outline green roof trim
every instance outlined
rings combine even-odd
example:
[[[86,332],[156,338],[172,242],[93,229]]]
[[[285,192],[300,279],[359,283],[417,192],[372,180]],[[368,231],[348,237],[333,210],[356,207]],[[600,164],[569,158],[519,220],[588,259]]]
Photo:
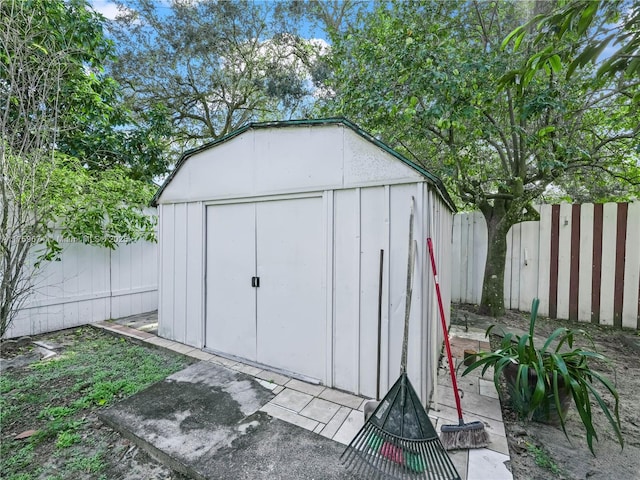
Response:
[[[338,125],[346,126],[363,138],[367,140],[399,160],[419,173],[429,181],[436,189],[442,199],[452,212],[456,212],[457,210],[442,181],[436,176],[407,158],[389,146],[365,131],[354,123],[343,117],[334,117],[319,119],[301,119],[293,120],[249,123],[238,129],[220,138],[184,152],[178,161],[175,167],[153,197],[151,205],[156,206],[161,194],[188,158],[200,152],[230,140],[252,129],[283,128],[295,126]]]

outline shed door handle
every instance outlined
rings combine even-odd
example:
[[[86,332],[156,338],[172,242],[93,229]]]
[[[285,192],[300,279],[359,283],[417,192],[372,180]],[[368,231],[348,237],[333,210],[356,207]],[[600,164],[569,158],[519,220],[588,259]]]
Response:
[[[252,287],[259,287],[260,285],[260,278],[255,276],[253,278],[252,276],[251,283]]]

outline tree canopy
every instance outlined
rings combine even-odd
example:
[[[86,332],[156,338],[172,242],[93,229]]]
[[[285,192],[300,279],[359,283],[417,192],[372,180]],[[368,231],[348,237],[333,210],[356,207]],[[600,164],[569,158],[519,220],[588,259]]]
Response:
[[[126,88],[129,104],[137,111],[144,111],[158,104],[163,105],[172,119],[174,139],[182,146],[219,138],[250,121],[306,116],[313,104],[314,75],[322,74],[322,59],[326,44],[305,40],[293,32],[283,30],[280,18],[286,12],[274,2],[235,1],[231,2],[174,2],[161,11],[153,0],[130,0],[120,3],[121,12],[110,29],[115,38],[118,57],[112,68],[113,76]]]
[[[116,138],[111,143],[112,147],[123,148],[121,132],[113,114],[121,115],[113,95],[104,95],[113,89],[114,82],[104,75],[102,66],[110,52],[111,44],[102,33],[101,20],[82,0],[57,1],[43,0],[0,0],[0,337],[4,334],[18,309],[33,288],[34,264],[55,258],[62,248],[62,238],[114,248],[118,242],[154,238],[155,221],[143,212],[153,192],[151,184],[134,179],[132,158],[115,151],[110,153],[116,160],[113,164],[96,166],[96,153],[89,148],[81,155],[72,148],[80,139],[102,134],[107,124]],[[144,170],[144,157],[138,160]],[[96,145],[104,141],[95,138]]]
[[[527,85],[504,82],[504,76],[517,70],[542,48],[531,42],[509,55],[500,49],[509,32],[536,15],[535,4],[523,2],[435,1],[379,2],[376,8],[361,15],[357,27],[333,38],[334,74],[332,87],[337,94],[329,110],[353,118],[440,175],[457,194],[461,203],[481,210],[487,222],[489,233],[489,250],[485,271],[482,304],[488,312],[498,315],[504,311],[503,284],[507,231],[516,223],[538,217],[532,203],[551,191],[567,194],[569,185],[577,179],[601,174],[625,186],[624,191],[631,195],[638,195],[638,158],[637,154],[638,106],[630,100],[639,87],[634,81],[613,83],[586,73],[567,77],[563,63],[549,57],[549,76],[532,76]],[[571,45],[572,37],[561,37],[553,46],[558,49]],[[581,188],[589,190],[589,184],[581,183]]]

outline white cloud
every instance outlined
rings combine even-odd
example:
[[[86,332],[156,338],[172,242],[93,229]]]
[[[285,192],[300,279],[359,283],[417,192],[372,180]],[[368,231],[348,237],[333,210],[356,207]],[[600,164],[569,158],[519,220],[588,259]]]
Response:
[[[109,19],[114,20],[118,12],[117,5],[109,0],[91,0],[90,2],[93,8],[96,12],[100,13]]]

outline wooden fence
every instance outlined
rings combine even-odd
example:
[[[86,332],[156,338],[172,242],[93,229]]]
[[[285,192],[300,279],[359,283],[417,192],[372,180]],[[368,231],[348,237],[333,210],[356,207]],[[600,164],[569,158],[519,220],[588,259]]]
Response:
[[[539,209],[541,217],[539,222],[524,222],[513,227],[508,234],[508,248],[505,269],[505,308],[529,311],[532,299],[537,296],[540,300],[540,314],[551,317],[629,328],[640,328],[640,202],[629,203],[540,205]],[[453,227],[452,302],[480,303],[487,246],[486,224],[480,212],[456,214]]]
[[[157,244],[145,242],[122,244],[115,250],[85,245],[80,243],[66,243],[59,261],[47,262],[34,276],[34,290],[20,310],[5,335],[9,338],[43,333],[99,321],[156,310],[158,303],[158,261]]]

